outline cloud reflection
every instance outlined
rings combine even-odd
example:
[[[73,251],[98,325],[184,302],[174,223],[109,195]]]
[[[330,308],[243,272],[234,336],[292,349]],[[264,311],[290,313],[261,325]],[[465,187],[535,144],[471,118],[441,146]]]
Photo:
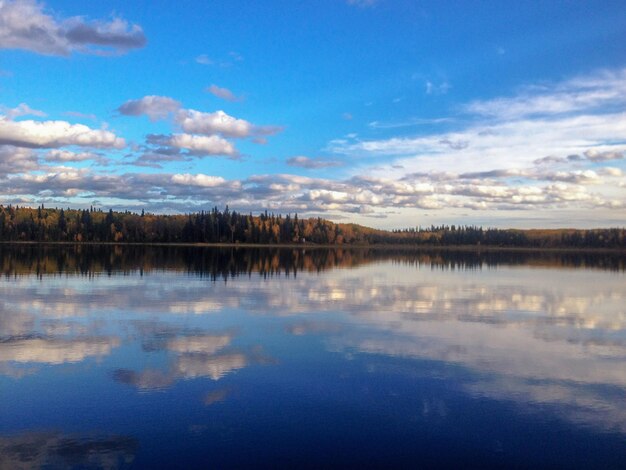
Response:
[[[216,282],[210,277],[183,274],[177,270],[153,270],[149,274],[105,277],[53,277],[41,282],[26,275],[0,287],[0,328],[0,373],[17,377],[26,365],[52,365],[108,355],[123,342],[141,342],[141,355],[160,354],[166,358],[161,366],[136,371],[118,362],[113,378],[143,391],[167,389],[180,380],[207,379],[216,381],[266,359],[258,352],[238,349],[236,340],[244,344],[261,344],[270,337],[256,328],[247,329],[245,318],[280,325],[280,334],[292,336],[319,335],[330,351],[417,359],[460,366],[470,373],[461,381],[466,394],[514,402],[523,407],[543,403],[573,422],[626,432],[626,417],[620,397],[626,392],[626,370],[620,366],[626,358],[626,287],[624,272],[528,265],[449,265],[445,270],[439,262],[393,257],[387,261],[378,257],[376,263],[351,264],[352,269],[338,269],[269,278],[256,271],[244,276],[230,276],[227,282]],[[83,328],[97,320],[103,324],[95,329],[106,333],[97,334]],[[276,271],[282,270],[279,257]]]
[[[18,337],[3,339],[0,343],[0,362],[35,363],[51,364],[55,365],[82,361],[89,357],[100,357],[110,354],[111,350],[120,344],[119,339],[114,337],[106,338],[65,339],[51,338],[22,338]]]
[[[166,389],[179,380],[206,378],[216,381],[235,371],[242,369],[251,364],[261,362],[261,356],[257,353],[247,353],[231,349],[225,352],[221,352],[230,346],[235,336],[235,332],[219,333],[189,333],[183,330],[168,327],[162,324],[138,323],[138,327],[148,338],[144,345],[144,351],[148,352],[159,351],[168,351],[173,358],[172,362],[166,370],[148,369],[138,372],[126,369],[118,369],[114,371],[113,377],[116,381],[133,386],[142,391],[153,391]]]
[[[70,436],[51,432],[31,432],[10,436],[0,436],[0,468],[5,469],[64,468],[101,468],[112,469],[128,467],[134,460],[138,447],[138,443],[134,438],[123,436],[97,437]]]

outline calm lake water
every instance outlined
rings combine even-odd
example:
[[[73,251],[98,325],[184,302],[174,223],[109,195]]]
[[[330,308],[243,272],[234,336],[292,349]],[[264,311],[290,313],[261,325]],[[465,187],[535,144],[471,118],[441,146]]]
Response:
[[[353,250],[299,250],[118,247],[4,247],[0,253],[0,468],[72,468],[385,467],[625,468],[626,460],[626,265],[624,255],[474,253]]]

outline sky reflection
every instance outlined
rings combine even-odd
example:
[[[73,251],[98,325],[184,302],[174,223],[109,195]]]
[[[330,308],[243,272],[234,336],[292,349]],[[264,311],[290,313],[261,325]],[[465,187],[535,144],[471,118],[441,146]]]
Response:
[[[0,468],[13,469],[56,468],[106,468],[110,469],[126,467],[133,462],[138,445],[135,439],[125,436],[97,437],[67,436],[52,432],[41,432],[39,433],[27,433],[6,437],[0,437]]]
[[[59,366],[81,365],[71,372],[117,383],[126,400],[136,400],[129,393],[177,393],[193,388],[193,404],[216,411],[253,390],[260,377],[272,378],[286,388],[275,390],[279,397],[289,392],[295,369],[324,381],[313,366],[336,370],[340,381],[351,376],[349,363],[358,358],[363,364],[362,377],[389,373],[421,378],[430,364],[440,368],[437,377],[467,397],[511,404],[526,415],[545,413],[577,427],[626,434],[626,412],[622,404],[626,386],[626,277],[622,271],[611,271],[502,265],[484,269],[439,270],[431,266],[380,260],[359,267],[268,278],[257,274],[232,277],[226,282],[168,270],[155,270],[142,275],[19,277],[0,283],[0,383],[30,388],[39,374],[50,378],[50,388],[63,387]],[[443,397],[421,397],[421,420],[449,420],[454,406]],[[8,454],[12,440],[0,442],[0,453]],[[321,382],[312,386],[329,387],[326,393],[332,395],[334,385]],[[189,422],[186,426],[201,429],[208,425]],[[390,388],[390,397],[401,393]]]

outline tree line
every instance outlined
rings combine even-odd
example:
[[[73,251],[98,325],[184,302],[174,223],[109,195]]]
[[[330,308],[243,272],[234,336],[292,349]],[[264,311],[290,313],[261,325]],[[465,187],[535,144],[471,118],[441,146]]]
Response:
[[[299,218],[297,214],[277,215],[266,211],[258,215],[246,214],[230,210],[227,206],[223,211],[217,208],[183,215],[158,215],[147,213],[104,211],[92,207],[87,210],[46,208],[42,205],[36,208],[0,205],[0,241],[64,242],[157,243],[238,243],[261,244],[372,245],[385,244],[439,246],[483,246],[545,248],[626,248],[626,229],[620,228],[582,230],[570,229],[546,230],[518,230],[449,225],[420,227],[389,231],[375,229],[355,224],[339,224],[320,218]]]

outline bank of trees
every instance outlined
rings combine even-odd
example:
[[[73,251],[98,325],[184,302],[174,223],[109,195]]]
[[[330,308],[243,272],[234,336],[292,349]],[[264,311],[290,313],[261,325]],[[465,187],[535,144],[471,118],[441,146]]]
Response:
[[[83,242],[157,243],[244,243],[267,244],[292,243],[343,244],[345,240],[338,225],[319,218],[299,219],[297,215],[278,215],[265,213],[255,216],[232,211],[227,207],[222,211],[217,209],[184,215],[158,215],[143,213],[104,211],[92,208],[88,210],[52,209],[41,206],[35,209],[15,206],[0,207],[0,241],[46,241]]]
[[[546,248],[626,248],[626,231],[622,228],[586,230],[506,230],[467,226],[436,226],[389,231],[379,230],[353,224],[338,224],[319,218],[300,218],[296,215],[276,215],[265,212],[259,215],[245,214],[225,208],[183,215],[158,215],[143,213],[104,211],[92,208],[86,210],[34,208],[0,205],[0,241],[79,242],[156,243],[239,243],[262,244],[329,244],[333,245],[382,244],[445,246],[458,245]]]

